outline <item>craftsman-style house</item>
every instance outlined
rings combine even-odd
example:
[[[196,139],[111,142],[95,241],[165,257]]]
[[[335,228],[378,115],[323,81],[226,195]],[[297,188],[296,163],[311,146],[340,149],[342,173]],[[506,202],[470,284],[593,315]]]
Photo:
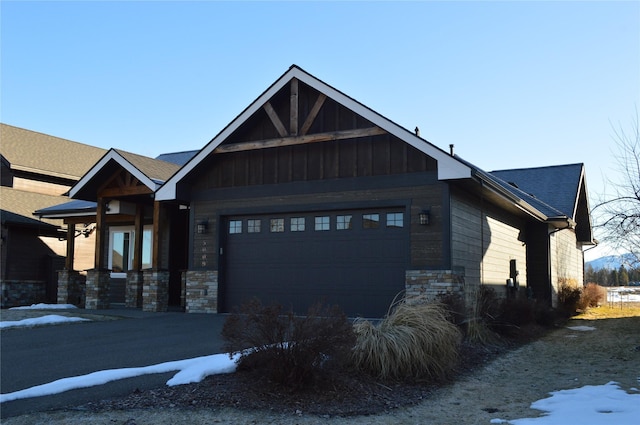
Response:
[[[55,218],[38,219],[31,214],[36,210],[68,201],[66,193],[91,167],[107,151],[103,149],[0,123],[0,156],[2,160],[0,194],[1,237],[0,256],[0,278],[2,290],[2,308],[44,302],[56,302],[57,271],[65,267],[65,256],[70,262],[67,267],[82,270],[92,267],[95,241],[91,222],[84,222],[69,232],[63,219]],[[67,256],[65,238],[76,239],[75,244],[68,245],[77,247],[75,255]]]
[[[86,300],[87,308],[108,308],[114,276],[123,280],[125,304],[159,312],[174,304],[190,312],[225,312],[253,297],[280,303],[302,313],[317,300],[340,305],[350,316],[381,317],[398,294],[430,298],[445,292],[471,293],[481,285],[491,285],[505,295],[518,293],[553,304],[560,280],[583,281],[583,246],[593,244],[584,166],[577,164],[488,173],[448,151],[444,151],[299,68],[294,65],[199,151],[177,154],[180,165],[137,157],[115,150],[108,151],[69,191],[70,198],[95,203],[96,245],[94,268],[87,273]],[[69,284],[61,279],[59,293]]]

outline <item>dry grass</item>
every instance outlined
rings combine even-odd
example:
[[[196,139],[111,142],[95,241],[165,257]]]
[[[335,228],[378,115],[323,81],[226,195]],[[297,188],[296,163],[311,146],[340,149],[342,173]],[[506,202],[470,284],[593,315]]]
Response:
[[[357,340],[354,350],[354,360],[357,367],[382,379],[418,378],[436,380],[444,378],[457,363],[459,345],[461,341],[461,334],[457,327],[447,319],[447,312],[443,306],[435,303],[425,304],[411,304],[401,303],[377,325],[365,320],[358,320],[354,325]]]
[[[572,318],[575,319],[593,320],[602,319],[609,319],[633,317],[640,317],[640,303],[613,303],[610,305],[601,305],[603,306],[589,308],[584,312]]]

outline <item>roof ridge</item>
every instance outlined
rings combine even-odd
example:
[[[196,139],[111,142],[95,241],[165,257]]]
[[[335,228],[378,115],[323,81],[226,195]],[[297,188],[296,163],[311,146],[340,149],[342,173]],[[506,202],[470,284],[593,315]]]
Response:
[[[584,163],[578,162],[579,163],[562,164],[542,166],[530,167],[513,168],[507,169],[502,169],[489,171],[489,173],[500,172],[514,171],[533,170],[537,170],[554,168],[567,167],[576,166],[580,166],[584,167]]]

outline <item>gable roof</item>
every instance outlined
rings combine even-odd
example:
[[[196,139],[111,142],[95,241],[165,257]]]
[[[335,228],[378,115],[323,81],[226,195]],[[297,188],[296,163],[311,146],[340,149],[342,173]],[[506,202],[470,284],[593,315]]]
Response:
[[[101,156],[105,154],[106,150],[96,147],[4,124],[0,124],[0,152],[11,164],[12,169],[72,180],[77,180],[89,170]]]
[[[579,196],[581,188],[584,184],[584,164],[569,164],[563,165],[518,169],[492,171],[490,174],[508,183],[518,189],[555,208],[571,219],[576,219]]]
[[[96,201],[98,188],[104,183],[104,179],[110,177],[116,172],[118,167],[122,168],[128,172],[153,192],[154,192],[181,167],[175,164],[116,149],[110,149],[69,191],[69,197],[72,198],[92,201]]]
[[[159,189],[156,195],[156,200],[172,200],[176,198],[177,192],[176,185],[193,170],[237,129],[273,97],[276,93],[294,78],[311,87],[361,116],[383,130],[395,136],[438,161],[438,176],[440,180],[450,179],[467,178],[471,177],[471,169],[464,163],[459,161],[449,154],[404,128],[308,73],[297,66],[293,64],[289,69],[205,146]]]

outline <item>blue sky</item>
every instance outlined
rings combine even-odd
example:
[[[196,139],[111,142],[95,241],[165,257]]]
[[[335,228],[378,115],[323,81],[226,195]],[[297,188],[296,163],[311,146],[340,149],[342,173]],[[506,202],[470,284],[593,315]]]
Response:
[[[603,179],[614,170],[612,125],[628,128],[640,105],[640,2],[225,2],[75,1],[16,2],[3,0],[0,4],[1,28],[0,121],[9,124],[105,148],[114,147],[154,157],[162,153],[201,148],[294,63],[310,73],[408,129],[420,127],[422,137],[445,150],[453,142],[457,154],[486,170],[541,166],[585,162],[591,197],[604,191]]]

